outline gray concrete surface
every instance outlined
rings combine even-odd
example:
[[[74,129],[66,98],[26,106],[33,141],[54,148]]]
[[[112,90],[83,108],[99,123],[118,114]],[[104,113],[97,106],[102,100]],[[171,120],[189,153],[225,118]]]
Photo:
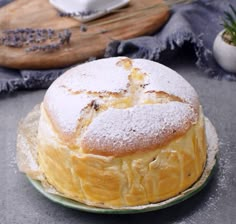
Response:
[[[44,90],[31,92],[22,91],[14,94],[0,97],[0,205],[0,224],[67,224],[98,223],[96,224],[107,223],[117,224],[124,223],[165,223],[192,224],[219,223],[230,224],[235,223],[236,217],[236,113],[236,83],[232,83],[225,81],[219,81],[206,78],[194,65],[192,60],[183,59],[179,57],[178,61],[173,61],[167,64],[175,69],[187,79],[196,89],[199,94],[205,113],[211,120],[217,129],[220,140],[220,148],[219,159],[217,169],[211,180],[203,190],[193,197],[175,206],[158,211],[147,213],[132,215],[105,215],[91,214],[70,209],[57,205],[45,198],[32,187],[23,174],[19,173],[15,162],[16,136],[17,125],[21,117],[25,116],[32,108],[33,106],[41,101],[45,92]]]

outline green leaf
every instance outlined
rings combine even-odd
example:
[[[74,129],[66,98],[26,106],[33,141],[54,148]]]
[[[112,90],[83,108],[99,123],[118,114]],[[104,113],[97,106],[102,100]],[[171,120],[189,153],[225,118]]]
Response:
[[[234,7],[232,7],[234,6],[230,4],[229,6],[236,17],[236,11]]]
[[[236,27],[236,22],[234,17],[233,19],[233,17],[230,13],[226,12],[225,13],[226,18],[231,24],[231,25]]]
[[[224,13],[223,24],[222,24],[227,34],[230,35],[231,38],[230,38],[233,44],[235,45],[236,43],[236,10],[231,4],[229,5],[230,9],[230,13],[229,11],[225,11]]]
[[[234,23],[235,22],[233,16],[228,12],[224,12],[226,18],[229,22]]]
[[[227,31],[233,32],[234,30],[225,20],[224,23],[224,27],[226,30]]]

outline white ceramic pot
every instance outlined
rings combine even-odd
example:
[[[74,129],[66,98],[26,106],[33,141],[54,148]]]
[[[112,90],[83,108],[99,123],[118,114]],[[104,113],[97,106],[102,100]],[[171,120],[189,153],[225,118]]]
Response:
[[[227,43],[223,40],[222,35],[224,32],[224,30],[217,35],[213,45],[213,52],[215,59],[220,66],[226,71],[234,73],[236,73],[236,46],[231,45]]]

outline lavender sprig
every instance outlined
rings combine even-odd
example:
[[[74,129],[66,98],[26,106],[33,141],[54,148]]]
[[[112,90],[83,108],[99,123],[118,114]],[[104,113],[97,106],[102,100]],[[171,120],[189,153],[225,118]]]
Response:
[[[72,33],[67,29],[58,34],[58,38],[59,38],[61,44],[67,43],[68,44],[69,44],[71,36]]]
[[[11,47],[20,48],[24,47],[29,46],[26,50],[27,52],[34,51],[54,51],[60,49],[61,46],[65,44],[69,44],[70,40],[72,34],[70,30],[66,29],[60,32],[56,32],[55,30],[51,29],[38,29],[26,28],[22,29],[15,29],[7,30],[3,31],[3,35],[0,39],[0,45]]]
[[[34,45],[26,49],[27,52],[38,51],[48,51],[46,52],[50,51],[53,51],[58,50],[61,46],[61,44],[59,43],[53,43],[51,44],[44,45],[42,46]]]
[[[80,31],[83,32],[87,32],[87,26],[85,24],[81,24],[80,27]]]

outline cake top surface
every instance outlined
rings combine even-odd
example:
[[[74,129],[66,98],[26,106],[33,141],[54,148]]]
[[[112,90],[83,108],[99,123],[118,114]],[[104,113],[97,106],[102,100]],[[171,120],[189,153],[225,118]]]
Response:
[[[156,147],[177,136],[184,133],[198,118],[199,103],[197,94],[191,85],[177,73],[169,68],[156,62],[143,59],[131,59],[124,57],[118,57],[114,58],[102,59],[79,65],[69,70],[55,81],[48,90],[44,99],[43,106],[53,127],[61,138],[66,138],[68,143],[73,142],[77,142],[84,152],[97,154],[118,155]]]
[[[122,91],[128,90],[127,89],[129,81],[128,78],[130,71],[126,70],[122,67],[116,65],[118,59],[112,58],[108,61],[104,59],[102,60],[97,60],[92,62],[83,64],[73,68],[68,71],[60,78],[57,81],[60,86],[64,86],[73,92],[80,92],[84,91],[96,93],[102,92],[119,93]]]
[[[174,137],[177,136],[186,131],[194,120],[194,116],[193,109],[189,105],[178,102],[171,102],[167,104],[157,104],[140,106],[136,106],[123,110],[111,108],[106,111],[99,116],[89,126],[84,136],[82,143],[82,147],[86,149],[90,153],[99,151],[99,154],[108,155],[119,155],[120,152],[126,152],[127,154],[135,152],[139,149],[139,151],[143,151],[155,149],[160,145],[164,144]],[[106,122],[111,121],[113,122]]]

